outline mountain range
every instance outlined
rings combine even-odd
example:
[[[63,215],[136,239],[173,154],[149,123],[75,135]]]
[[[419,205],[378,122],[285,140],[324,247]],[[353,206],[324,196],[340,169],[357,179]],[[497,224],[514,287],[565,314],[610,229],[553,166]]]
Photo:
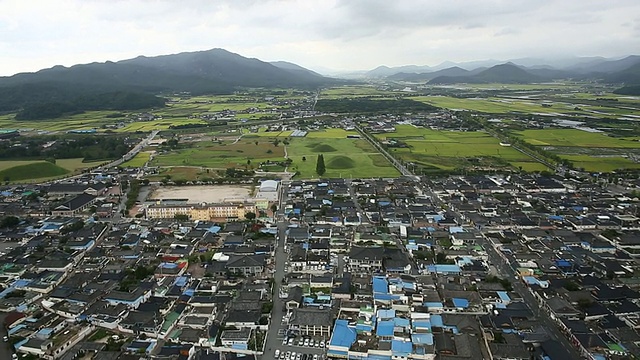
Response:
[[[517,59],[504,63],[493,60],[459,63],[445,62],[435,67],[411,65],[396,67],[381,66],[369,71],[363,75],[368,78],[375,78],[396,81],[419,82],[427,82],[431,84],[473,83],[529,83],[550,81],[560,79],[593,80],[616,84],[640,84],[640,56],[633,55],[620,59],[608,59],[600,57],[567,59],[548,62],[542,59],[525,58]],[[552,63],[556,66],[547,65]]]
[[[95,96],[103,94],[108,97],[120,99],[127,98],[123,93],[130,95],[135,94],[141,108],[158,105],[155,95],[179,92],[189,92],[193,94],[213,94],[230,93],[241,88],[254,88],[259,87],[272,88],[281,87],[288,88],[315,89],[321,86],[337,83],[337,79],[331,79],[294,64],[285,62],[268,63],[257,59],[248,58],[220,49],[150,57],[141,56],[123,61],[83,64],[69,67],[57,66],[32,73],[22,73],[7,77],[0,77],[0,111],[6,112],[37,108],[59,108],[56,114],[100,108],[99,101]],[[121,109],[120,102],[112,102],[105,109]],[[27,111],[30,119],[42,111]],[[127,104],[128,108],[137,107],[137,104]],[[44,117],[52,117],[48,112]]]
[[[268,62],[246,57],[221,49],[149,57],[141,56],[123,61],[75,65],[70,67],[57,66],[32,73],[22,73],[7,77],[0,77],[0,113],[17,112],[17,119],[30,119],[53,118],[67,114],[91,110],[129,110],[163,106],[165,100],[160,96],[180,92],[187,92],[193,94],[218,94],[229,93],[244,88],[294,88],[314,90],[320,87],[347,83],[347,81],[326,77],[298,65],[284,61]],[[382,66],[363,73],[363,77],[393,81],[426,82],[433,84],[472,83],[532,83],[563,79],[589,80],[627,85],[619,92],[632,94],[638,92],[640,81],[640,56],[633,55],[619,59],[597,57],[547,60],[530,58],[515,59],[509,62],[486,60],[460,63],[444,62],[436,66],[408,65],[394,68]]]

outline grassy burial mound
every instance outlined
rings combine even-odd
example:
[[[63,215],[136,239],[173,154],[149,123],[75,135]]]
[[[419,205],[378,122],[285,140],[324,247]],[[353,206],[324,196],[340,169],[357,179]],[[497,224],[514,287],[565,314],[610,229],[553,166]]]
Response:
[[[43,161],[29,164],[14,166],[1,171],[0,172],[0,180],[5,181],[17,181],[42,178],[54,177],[64,175],[69,173],[68,170],[49,162]]]
[[[338,156],[332,157],[327,163],[327,167],[333,169],[348,169],[355,168],[356,166],[356,162],[351,158],[347,156],[339,155]]]
[[[306,146],[315,152],[320,153],[330,152],[334,152],[338,151],[337,149],[332,146],[328,144],[318,143],[313,143]]]

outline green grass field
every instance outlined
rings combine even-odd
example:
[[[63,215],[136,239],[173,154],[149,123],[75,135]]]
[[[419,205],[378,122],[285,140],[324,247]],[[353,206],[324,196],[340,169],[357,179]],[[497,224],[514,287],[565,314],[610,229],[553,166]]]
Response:
[[[250,160],[252,166],[256,167],[259,162],[267,160],[279,161],[284,160],[284,145],[280,144],[276,147],[269,138],[253,138],[243,137],[240,141],[230,140],[221,143],[215,142],[204,141],[193,143],[188,148],[184,148],[172,151],[162,154],[157,154],[151,162],[151,166],[196,166],[221,169],[232,167],[238,168],[247,166],[247,161]]]
[[[576,129],[543,129],[539,130],[527,130],[515,132],[515,135],[521,137],[524,141],[537,146],[555,146],[601,148],[640,148],[640,141],[635,138],[617,138],[608,136],[603,133],[598,133],[588,132]]]
[[[420,96],[410,97],[411,99],[444,108],[456,110],[467,110],[487,113],[498,114],[516,113],[517,114],[542,114],[551,115],[560,114],[574,116],[595,116],[609,118],[617,118],[624,115],[640,115],[640,112],[633,109],[625,109],[613,106],[599,106],[585,105],[577,99],[575,100],[568,99],[565,101],[548,101],[543,94],[538,97],[525,99],[517,98],[493,97],[461,98],[445,96]],[[542,103],[552,105],[549,107],[542,106]]]
[[[13,182],[25,180],[49,178],[65,175],[71,172],[64,168],[52,163],[44,161],[39,161],[27,164],[17,165],[0,171],[0,179],[3,181],[9,181]]]
[[[369,85],[351,85],[349,86],[341,86],[322,90],[320,97],[322,99],[335,99],[349,97],[353,98],[354,97],[383,96],[388,96],[394,94],[390,91],[380,89],[375,86]]]
[[[183,167],[190,169],[201,167],[213,169],[225,169],[230,167],[243,168],[248,167],[257,168],[261,161],[285,161],[285,145],[288,157],[294,162],[288,170],[292,172],[299,171],[301,179],[318,177],[315,171],[317,155],[323,153],[327,170],[325,177],[392,177],[400,175],[395,169],[363,139],[347,139],[347,136],[357,133],[334,128],[311,132],[305,137],[287,137],[292,132],[267,132],[262,129],[257,133],[246,133],[237,143],[233,137],[220,142],[203,141],[192,143],[190,147],[155,155],[152,161],[152,166],[169,167]],[[282,167],[272,166],[265,170],[282,171]],[[196,170],[188,170],[187,176],[198,176]],[[288,146],[282,142],[286,137],[289,141]],[[276,147],[273,143],[278,138],[280,142]]]
[[[150,158],[151,154],[151,152],[147,151],[142,151],[144,152],[139,152],[135,157],[128,161],[120,165],[122,167],[141,167],[145,165]]]
[[[571,161],[576,168],[581,168],[586,171],[595,172],[608,172],[620,169],[640,169],[640,164],[623,157],[599,157],[584,155],[561,155],[559,156]]]
[[[293,138],[287,148],[288,155],[293,161],[290,171],[298,171],[301,178],[317,178],[316,170],[317,156],[322,153],[325,160],[326,172],[322,178],[353,178],[360,177],[364,178],[377,177],[395,177],[399,175],[396,169],[365,140],[357,139],[348,139],[342,136],[340,129],[331,129],[324,132],[313,132],[304,138]]]
[[[391,139],[399,139],[406,143],[410,148],[390,148],[391,153],[403,160],[416,163],[426,168],[435,168],[445,170],[451,170],[456,168],[476,166],[496,166],[500,167],[509,166],[527,171],[546,170],[546,167],[511,147],[501,146],[499,140],[484,132],[477,131],[473,132],[441,131],[407,125],[396,125],[396,132],[391,133],[375,134],[377,138],[382,140]]]

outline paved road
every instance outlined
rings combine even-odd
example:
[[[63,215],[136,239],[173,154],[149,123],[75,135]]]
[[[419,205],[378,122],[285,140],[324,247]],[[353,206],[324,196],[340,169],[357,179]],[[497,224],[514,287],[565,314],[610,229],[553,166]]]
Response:
[[[282,283],[285,273],[284,269],[287,256],[284,250],[284,246],[286,238],[286,232],[288,224],[284,218],[284,213],[283,204],[288,191],[288,184],[281,182],[280,197],[277,213],[278,220],[277,224],[278,230],[278,234],[276,238],[275,263],[273,298],[273,307],[271,315],[271,321],[267,335],[265,347],[265,354],[262,359],[272,359],[274,350],[282,347],[282,340],[284,337],[279,330],[282,328],[282,320],[284,316],[283,307],[283,303],[279,296]]]
[[[546,330],[551,339],[556,340],[561,346],[565,348],[571,359],[580,359],[581,357],[577,350],[560,331],[556,323],[552,320],[547,312],[542,309],[538,301],[533,295],[528,287],[520,281],[515,281],[512,283],[515,291],[522,296],[523,300],[531,309],[535,317]],[[510,260],[503,254],[497,250],[493,241],[485,238],[484,243],[484,248],[486,249],[490,262],[496,266],[499,273],[510,280],[515,278],[517,272],[513,270],[519,266],[514,261]]]
[[[0,359],[11,359],[11,358],[13,351],[10,344],[7,342],[1,341],[0,344]],[[6,317],[9,314],[5,313],[0,313],[0,337],[3,338],[7,336],[7,332],[4,327],[4,321]]]

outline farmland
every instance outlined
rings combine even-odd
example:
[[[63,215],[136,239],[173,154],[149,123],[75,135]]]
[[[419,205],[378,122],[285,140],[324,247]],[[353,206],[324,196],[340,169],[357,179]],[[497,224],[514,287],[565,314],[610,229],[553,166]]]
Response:
[[[59,118],[38,120],[15,120],[15,114],[8,114],[0,115],[0,127],[6,129],[19,129],[24,131],[53,132],[65,132],[71,130],[89,130],[94,129],[98,132],[134,132],[139,131],[146,132],[154,130],[165,130],[173,126],[192,124],[214,124],[221,121],[239,121],[243,119],[249,120],[278,118],[282,112],[306,106],[305,101],[311,95],[291,90],[275,90],[271,92],[263,90],[255,90],[246,94],[198,96],[190,97],[170,97],[166,107],[155,109],[151,109],[136,111],[87,111],[83,113],[63,116]],[[138,114],[145,112],[153,114],[154,119],[142,121],[138,119]]]
[[[144,151],[139,153],[134,157],[130,160],[120,165],[122,167],[141,167],[145,165],[149,160],[151,156],[151,152],[149,151]]]
[[[511,147],[500,145],[499,140],[484,132],[477,131],[473,132],[444,131],[415,127],[411,125],[396,125],[396,132],[380,134],[376,134],[377,138],[383,141],[398,140],[404,143],[407,147],[390,147],[390,152],[402,160],[415,163],[424,168],[430,169],[451,170],[472,167],[510,167],[521,168],[526,171],[534,171],[547,169],[534,160]]]
[[[526,130],[514,133],[516,135],[532,145],[547,146],[587,147],[590,148],[594,147],[603,148],[640,148],[640,143],[639,139],[634,137],[628,138],[611,137],[604,133],[597,133],[574,129],[543,129],[541,130]]]
[[[512,133],[531,145],[542,147],[546,150],[557,155],[562,158],[570,161],[575,168],[580,168],[587,171],[606,172],[624,168],[631,169],[640,168],[640,164],[633,161],[640,153],[640,140],[636,137],[615,137],[602,133],[597,133],[574,129],[543,129],[539,130],[526,130]]]

